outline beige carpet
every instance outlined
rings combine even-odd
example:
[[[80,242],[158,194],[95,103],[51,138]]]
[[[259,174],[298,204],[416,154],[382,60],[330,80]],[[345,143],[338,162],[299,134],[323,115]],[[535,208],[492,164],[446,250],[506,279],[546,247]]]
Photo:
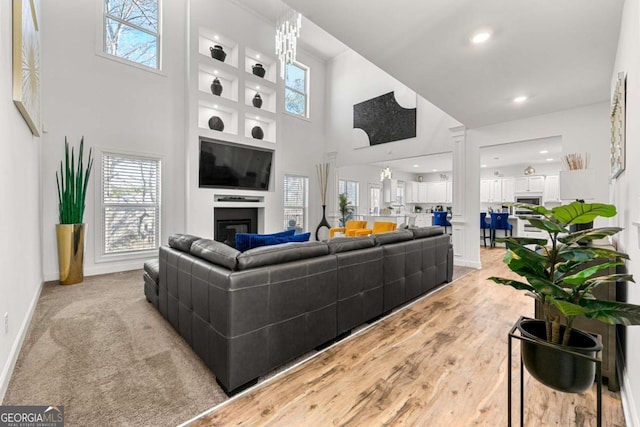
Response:
[[[45,284],[3,402],[4,405],[65,405],[65,421],[68,426],[110,425],[119,426],[162,426],[179,424],[213,407],[227,398],[215,381],[215,377],[161,315],[146,300],[143,293],[142,270],[86,278],[84,284],[69,286]],[[473,270],[468,268],[454,267],[454,280]]]

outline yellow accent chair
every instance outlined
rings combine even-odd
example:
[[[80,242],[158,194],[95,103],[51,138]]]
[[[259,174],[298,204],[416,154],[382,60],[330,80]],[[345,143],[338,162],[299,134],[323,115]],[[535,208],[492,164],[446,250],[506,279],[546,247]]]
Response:
[[[367,225],[367,221],[352,220],[348,220],[345,227],[335,227],[330,229],[329,234],[330,238],[334,237],[334,233],[344,233],[344,235],[349,237],[351,236],[355,236],[357,231],[365,229]]]
[[[382,221],[378,222],[374,222],[372,229],[367,229],[357,230],[355,235],[360,236],[372,234],[378,234],[393,231],[396,229],[397,225],[393,222],[385,222]]]

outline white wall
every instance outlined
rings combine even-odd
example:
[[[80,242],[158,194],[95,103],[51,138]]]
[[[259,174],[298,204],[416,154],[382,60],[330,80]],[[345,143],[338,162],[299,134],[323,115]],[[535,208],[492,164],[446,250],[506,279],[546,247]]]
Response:
[[[40,221],[40,176],[40,158],[41,140],[33,136],[12,100],[12,2],[0,2],[0,87],[0,200],[2,204],[0,211],[0,234],[5,242],[0,246],[0,271],[2,275],[0,282],[0,402],[3,399],[14,364],[43,281],[41,260]],[[5,334],[4,313],[9,313],[9,331]]]
[[[327,63],[327,149],[331,152],[337,152],[337,165],[369,164],[375,162],[452,151],[452,140],[448,129],[459,124],[455,120],[423,98],[416,95],[404,85],[355,52],[348,50]],[[394,90],[401,105],[408,108],[416,106],[417,110],[417,124],[416,137],[369,147],[361,147],[362,138],[367,138],[362,130],[353,128],[353,105],[384,94]],[[411,97],[415,100],[413,105],[408,105],[409,101]]]
[[[627,73],[626,150],[626,170],[613,183],[611,190],[611,202],[617,206],[618,214],[613,220],[612,224],[625,228],[617,237],[618,250],[628,253],[631,260],[627,265],[630,273],[639,281],[640,275],[640,256],[639,227],[632,225],[632,221],[640,221],[640,193],[638,185],[640,178],[640,171],[637,167],[640,161],[640,123],[638,119],[640,112],[639,91],[640,77],[640,59],[638,55],[640,48],[638,36],[640,29],[638,0],[625,1],[615,66],[612,71],[611,91],[613,95],[618,72],[623,71]],[[640,326],[626,327],[626,367],[623,377],[623,390],[622,394],[627,426],[640,427],[640,357]],[[640,285],[629,283],[628,301],[635,304],[640,304]]]
[[[43,262],[46,281],[58,278],[55,225],[58,221],[55,174],[63,155],[65,135],[76,146],[83,135],[87,147],[137,154],[160,156],[162,160],[162,182],[161,241],[166,241],[168,234],[184,230],[184,99],[186,6],[183,2],[163,1],[163,71],[159,74],[111,60],[96,54],[100,41],[96,31],[101,21],[101,0],[60,0],[54,2],[42,1],[43,58],[43,118],[45,126],[42,172],[43,180]],[[98,213],[100,163],[96,157],[87,199],[84,221],[87,225],[85,261],[85,274],[90,275],[142,267],[142,259],[102,263],[97,262],[96,237],[100,225]]]
[[[199,133],[195,122],[197,102],[192,95],[188,108],[193,112],[189,122],[188,152],[187,215],[187,232],[209,238],[213,238],[213,203],[215,194],[228,194],[265,197],[264,233],[282,230],[284,224],[283,207],[283,184],[284,174],[295,174],[309,177],[310,190],[308,231],[315,232],[315,228],[320,221],[322,215],[318,181],[316,177],[315,164],[326,161],[324,129],[325,113],[325,62],[301,49],[298,52],[298,61],[310,68],[309,120],[284,113],[283,83],[278,75],[277,82],[277,129],[276,142],[268,148],[276,149],[269,192],[259,191],[238,191],[198,188]],[[191,0],[190,13],[190,41],[196,40],[200,27],[237,42],[241,49],[245,47],[273,56],[273,41],[275,24],[234,2],[225,0]],[[228,138],[233,142],[248,143],[243,138],[234,135]],[[198,60],[190,57],[190,64],[194,64]],[[196,48],[190,46],[190,52],[195,54]],[[220,138],[225,139],[227,134],[222,133]],[[270,145],[263,142],[262,146]]]

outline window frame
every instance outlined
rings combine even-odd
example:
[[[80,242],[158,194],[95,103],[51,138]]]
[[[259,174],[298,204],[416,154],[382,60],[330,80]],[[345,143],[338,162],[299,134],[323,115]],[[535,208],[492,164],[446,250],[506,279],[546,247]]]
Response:
[[[309,177],[305,175],[301,174],[293,173],[285,173],[283,176],[283,222],[285,225],[284,229],[287,229],[288,225],[288,221],[286,219],[286,215],[284,211],[287,208],[297,208],[300,206],[289,206],[285,204],[286,198],[286,186],[285,184],[287,177],[298,178],[302,178],[304,181],[304,205],[300,207],[302,207],[303,225],[302,229],[306,232],[309,231]]]
[[[95,0],[101,4],[97,9],[99,26],[97,26],[96,47],[96,54],[101,57],[107,59],[136,68],[161,75],[167,76],[163,69],[164,48],[163,35],[163,0],[156,0],[158,5],[158,31],[156,36],[157,42],[157,57],[156,62],[157,68],[152,67],[121,57],[112,54],[107,52],[106,39],[106,25],[108,16],[106,10],[106,0]],[[154,35],[154,33],[123,20],[116,19],[135,29],[150,35]]]
[[[310,118],[310,114],[309,110],[310,104],[310,67],[297,61],[294,61],[290,64],[285,65],[285,77],[283,81],[283,112],[294,117],[302,119],[309,120]],[[293,65],[304,71],[305,75],[305,91],[307,92],[302,92],[297,89],[291,87],[286,84],[287,80],[286,76],[288,71],[287,69],[288,65]],[[287,110],[286,95],[286,90],[290,90],[296,93],[304,96],[305,100],[305,111],[303,115],[298,114]]]
[[[128,151],[96,148],[95,151],[97,154],[96,159],[99,166],[98,171],[99,175],[95,181],[95,209],[94,215],[95,245],[95,263],[100,263],[146,259],[153,257],[158,255],[158,250],[161,245],[162,239],[162,188],[163,184],[162,167],[163,160],[162,156],[156,154],[132,152]],[[158,161],[158,184],[157,207],[158,211],[156,228],[157,232],[156,243],[156,247],[151,249],[127,251],[115,253],[105,253],[105,245],[104,236],[106,225],[104,222],[104,207],[113,205],[104,203],[104,178],[103,163],[105,155],[121,156],[133,159],[148,160]],[[128,206],[150,206],[147,204],[136,204]]]
[[[355,197],[357,204],[352,203],[353,209],[353,216],[359,215],[360,201],[360,182],[358,181],[339,178],[338,183],[337,194],[347,193],[347,187],[349,183],[356,184],[357,189],[357,193]],[[340,188],[341,182],[345,182],[344,183],[345,192],[340,192]]]

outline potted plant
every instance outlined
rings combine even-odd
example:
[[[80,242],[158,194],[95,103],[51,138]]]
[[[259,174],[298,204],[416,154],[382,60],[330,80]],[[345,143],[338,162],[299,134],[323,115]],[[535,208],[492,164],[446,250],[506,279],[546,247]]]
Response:
[[[591,334],[572,328],[575,319],[580,316],[610,324],[640,325],[640,306],[614,301],[607,301],[596,298],[592,291],[604,283],[633,281],[633,276],[625,274],[601,275],[600,271],[623,264],[628,255],[614,250],[588,245],[594,240],[614,235],[622,229],[615,227],[592,228],[570,232],[570,225],[588,224],[598,217],[612,217],[617,214],[615,206],[606,204],[589,204],[574,202],[549,209],[542,206],[522,204],[511,204],[516,207],[530,210],[537,216],[523,217],[532,226],[546,232],[550,238],[542,239],[519,237],[507,237],[496,240],[505,244],[507,249],[504,261],[512,271],[523,277],[526,281],[497,277],[489,277],[492,281],[524,291],[540,303],[544,320],[525,319],[517,325],[522,335],[530,339],[545,341],[551,345],[539,345],[524,340],[521,347],[522,359],[530,374],[546,385],[563,392],[583,392],[593,384],[595,373],[595,362],[557,350],[561,346],[566,349],[593,357],[603,347]]]
[[[83,220],[87,187],[93,163],[91,148],[89,152],[86,167],[84,161],[83,138],[81,139],[76,163],[74,148],[72,147],[70,153],[68,141],[65,137],[65,159],[60,164],[60,170],[56,172],[57,190],[58,194],[59,222],[56,226],[60,283],[66,285],[79,283],[83,281],[83,264],[85,227]]]
[[[338,199],[339,197],[338,206],[341,217],[339,220],[339,227],[346,227],[346,222],[353,217],[353,207],[347,197],[346,192],[338,195]]]

